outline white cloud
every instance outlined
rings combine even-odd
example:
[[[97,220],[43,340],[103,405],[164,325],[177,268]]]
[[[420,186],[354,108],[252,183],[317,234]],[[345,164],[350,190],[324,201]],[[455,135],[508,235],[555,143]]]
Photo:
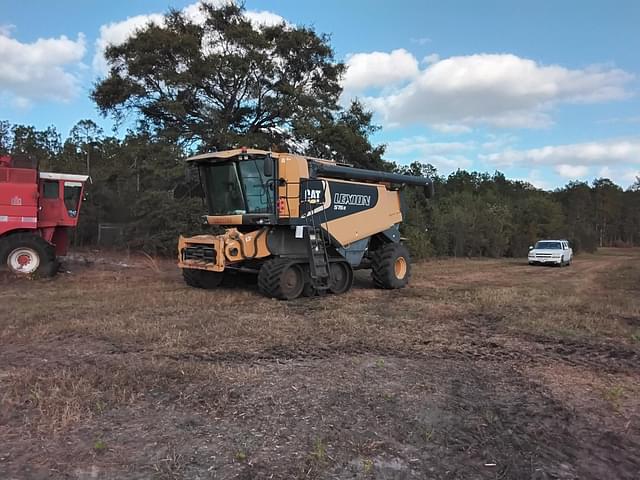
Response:
[[[610,178],[614,177],[612,169],[608,166],[603,166],[598,172],[598,177],[603,178]]]
[[[269,11],[258,11],[246,10],[245,15],[252,23],[254,27],[267,26],[273,26],[278,25],[282,23],[288,24],[288,22],[281,16]]]
[[[397,49],[389,53],[381,52],[359,53],[348,56],[346,62],[347,68],[343,82],[343,87],[350,93],[360,92],[369,87],[383,87],[414,78],[418,75],[419,71],[418,63],[415,57],[405,49]]]
[[[474,146],[474,142],[433,142],[423,136],[414,136],[392,141],[387,143],[386,156],[391,160],[398,161],[399,163],[406,164],[416,161],[425,163],[429,163],[437,167],[440,173],[448,173],[459,168],[466,169],[472,165],[472,161],[466,155]]]
[[[589,171],[589,167],[582,165],[576,165],[560,164],[555,167],[556,172],[561,176],[565,178],[572,179],[576,179],[583,178],[587,175]]]
[[[61,36],[57,38],[40,38],[32,43],[23,43],[10,36],[11,28],[4,28],[0,33],[0,100],[10,98],[13,106],[19,108],[27,108],[33,100],[50,100],[67,101],[71,99],[79,92],[79,80],[77,72],[81,65],[80,63],[85,53],[85,40],[83,34],[79,34],[76,40]]]
[[[11,33],[15,30],[16,26],[12,24],[0,24],[0,35],[3,36],[11,36]]]
[[[631,185],[635,183],[639,178],[640,180],[640,169],[636,170],[627,170],[623,172],[622,171],[621,177],[623,181],[627,184]]]
[[[423,58],[421,63],[426,64],[431,64],[436,63],[440,60],[440,56],[436,53],[432,53],[432,54],[427,55]]]
[[[614,140],[599,142],[591,142],[544,147],[526,150],[517,150],[509,149],[502,152],[478,156],[482,159],[496,165],[506,166],[523,164],[532,165],[607,166],[617,164],[640,164],[640,138],[630,140]]]
[[[106,74],[108,67],[104,54],[108,45],[121,45],[139,30],[152,23],[160,26],[164,25],[164,15],[160,13],[151,13],[127,18],[122,21],[114,22],[100,26],[100,34],[95,44],[95,52],[93,60],[93,69],[100,74]],[[257,28],[276,25],[282,23],[287,23],[283,17],[268,11],[261,11],[245,10],[245,17]],[[202,0],[186,6],[182,11],[186,18],[199,25],[205,21],[205,16],[200,7],[204,3],[216,6],[220,6],[230,3],[230,0]]]
[[[463,125],[468,127],[481,124],[502,127],[535,128],[549,126],[552,122],[549,111],[558,103],[592,103],[626,98],[629,94],[624,87],[634,78],[631,74],[616,68],[597,66],[573,70],[557,65],[546,66],[529,59],[510,54],[480,54],[440,59],[433,55],[427,57],[426,67],[416,73],[417,59],[406,50],[396,50],[390,54],[379,52],[354,54],[346,61],[349,67],[344,84],[347,90],[376,86],[389,86],[401,80],[412,80],[407,84],[385,89],[364,99],[368,105],[380,114],[384,123],[395,126],[419,123],[430,125]]]
[[[528,183],[539,189],[546,190],[550,190],[551,186],[549,182],[544,178],[541,171],[536,169],[532,169],[534,170],[530,170],[527,176],[522,178],[516,178],[516,180],[520,180]]]
[[[472,130],[469,126],[454,124],[442,123],[444,124],[434,124],[430,127],[441,133],[449,133],[453,134],[468,133],[472,131]]]
[[[148,15],[138,15],[119,22],[114,22],[100,26],[100,34],[95,45],[96,51],[93,60],[93,67],[97,72],[104,73],[108,70],[107,66],[107,62],[104,56],[104,53],[108,45],[119,45],[123,43],[137,31],[144,28],[150,24],[163,25],[163,14],[150,14]]]
[[[387,153],[391,155],[403,156],[409,154],[418,154],[422,156],[436,155],[466,151],[472,148],[474,144],[470,142],[432,142],[423,136],[414,136],[392,141],[387,143]]]

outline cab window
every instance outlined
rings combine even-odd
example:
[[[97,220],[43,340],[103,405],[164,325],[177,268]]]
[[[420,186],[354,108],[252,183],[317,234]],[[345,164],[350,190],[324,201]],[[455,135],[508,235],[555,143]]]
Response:
[[[45,180],[43,183],[43,197],[50,199],[59,199],[59,182],[51,180]]]
[[[81,192],[82,190],[82,185],[78,183],[74,182],[65,182],[64,191],[64,201],[68,214],[72,217],[76,217],[77,215]]]

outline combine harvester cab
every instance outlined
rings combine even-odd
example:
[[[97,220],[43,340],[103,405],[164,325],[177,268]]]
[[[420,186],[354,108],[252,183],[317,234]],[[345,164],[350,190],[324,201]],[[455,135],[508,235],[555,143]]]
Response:
[[[67,254],[69,239],[69,230],[77,225],[85,186],[88,176],[56,173],[40,172],[35,162],[7,157],[0,157],[0,265],[7,265],[10,271],[20,275],[52,276],[57,272],[58,264],[56,257]]]
[[[198,168],[208,208],[207,224],[227,227],[224,234],[180,237],[178,247],[178,264],[188,285],[201,288],[214,288],[220,285],[224,277],[229,271],[257,273],[260,292],[270,297],[288,299],[325,292],[345,293],[352,286],[354,269],[370,268],[375,286],[388,289],[403,288],[410,279],[411,265],[408,249],[400,242],[399,225],[402,221],[401,190],[406,185],[425,187],[428,198],[434,193],[431,179],[349,167],[332,161],[289,154],[243,148],[200,155],[187,159]]]

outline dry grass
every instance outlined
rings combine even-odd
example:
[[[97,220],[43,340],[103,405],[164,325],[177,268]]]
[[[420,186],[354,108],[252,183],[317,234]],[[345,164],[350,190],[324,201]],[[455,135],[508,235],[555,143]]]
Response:
[[[566,355],[553,345],[581,341],[580,349],[623,349],[624,366],[636,361],[640,342],[640,251],[605,250],[600,254],[579,257],[570,269],[532,267],[515,260],[438,260],[416,265],[410,288],[392,292],[373,289],[367,275],[360,271],[353,289],[345,295],[281,302],[259,296],[254,285],[205,291],[185,287],[172,263],[149,257],[131,258],[131,269],[103,263],[88,266],[71,262],[68,273],[50,281],[17,281],[1,276],[2,296],[0,308],[0,434],[9,438],[51,437],[90,430],[83,469],[103,458],[114,463],[124,451],[104,427],[120,415],[139,422],[135,428],[143,429],[155,411],[179,411],[186,426],[203,414],[213,421],[232,421],[239,443],[221,447],[227,456],[214,462],[221,478],[284,458],[293,463],[289,472],[331,472],[336,460],[331,456],[339,443],[345,452],[353,447],[354,471],[374,476],[395,462],[371,458],[390,446],[371,449],[361,445],[378,445],[366,430],[352,441],[323,426],[325,413],[347,398],[354,406],[403,412],[424,401],[425,390],[440,399],[448,387],[416,378],[410,383],[400,379],[421,362],[474,362],[481,370],[486,361],[499,368],[525,361],[535,366],[522,374],[538,376],[554,393],[572,373],[575,362],[587,369],[594,380],[576,384],[576,393],[561,400],[574,404],[584,389],[598,390],[603,409],[614,404],[612,416],[624,411],[628,420],[636,410],[629,384],[638,378],[630,372],[605,382],[601,369],[613,369],[616,359],[567,358],[569,367],[554,377],[554,365]],[[146,453],[140,468],[155,476],[187,476],[190,460],[178,447]],[[433,448],[440,447],[434,439],[447,438],[438,425],[426,424],[411,434]],[[296,420],[310,425],[302,437],[292,437],[281,427],[294,408]],[[267,450],[259,436],[267,424],[285,446]],[[248,403],[268,417],[244,430],[242,425],[252,414],[237,405]],[[408,422],[400,412],[389,422]],[[300,394],[315,391],[314,398]],[[290,448],[289,455],[277,448]]]

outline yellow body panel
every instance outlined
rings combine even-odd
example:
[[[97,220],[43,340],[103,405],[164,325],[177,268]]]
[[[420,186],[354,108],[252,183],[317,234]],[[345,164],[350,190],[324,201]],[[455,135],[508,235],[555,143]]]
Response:
[[[388,191],[384,185],[377,185],[378,199],[376,207],[360,212],[351,214],[347,216],[329,221],[328,223],[323,223],[320,225],[344,247],[354,242],[370,236],[388,229],[402,221],[402,217],[400,205],[400,195],[398,191]],[[351,184],[357,184],[357,182],[344,182]],[[338,180],[331,179],[331,183]]]
[[[308,178],[309,174],[307,160],[303,157],[295,155],[281,155],[278,159],[279,177],[284,180],[286,184],[278,187],[278,194],[282,204],[279,213],[280,218],[296,218],[299,216],[300,188],[300,178]]]
[[[267,257],[271,255],[267,245],[268,228],[264,228],[243,234],[234,228],[230,228],[223,235],[199,235],[191,237],[180,236],[178,247],[178,267],[183,268],[189,268],[221,272],[229,265],[249,259]],[[191,245],[210,245],[216,250],[216,263],[210,263],[200,260],[183,260],[182,255],[183,249]]]
[[[207,215],[206,218],[208,224],[213,225],[242,225],[242,215]]]

